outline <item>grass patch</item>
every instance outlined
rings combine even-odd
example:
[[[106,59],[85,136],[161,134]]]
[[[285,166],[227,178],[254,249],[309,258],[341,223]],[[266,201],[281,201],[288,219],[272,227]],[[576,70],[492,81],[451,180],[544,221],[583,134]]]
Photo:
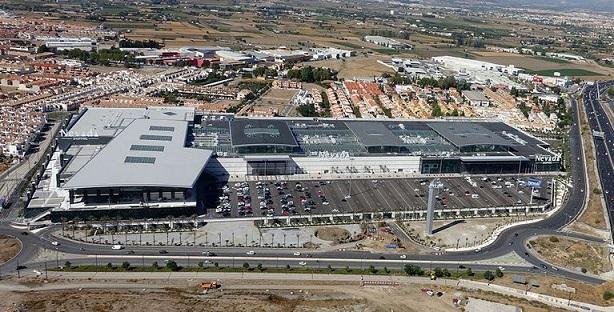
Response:
[[[58,121],[62,122],[68,119],[72,114],[72,112],[60,111],[54,111],[47,113],[48,120],[51,121]]]
[[[532,58],[536,59],[541,60],[548,62],[560,64],[568,64],[571,62],[563,59],[562,59],[541,56],[535,56]]]
[[[336,41],[332,43],[339,45],[353,49],[363,49],[363,46],[358,45],[353,43],[342,41]]]
[[[603,74],[583,69],[577,68],[573,68],[569,69],[551,69],[535,71],[526,71],[529,73],[537,75],[546,76],[554,76],[554,72],[558,72],[562,75],[560,76],[603,76]]]
[[[381,48],[379,49],[373,49],[373,51],[381,54],[388,55],[395,55],[400,54],[404,52],[403,50],[391,49],[385,48]]]

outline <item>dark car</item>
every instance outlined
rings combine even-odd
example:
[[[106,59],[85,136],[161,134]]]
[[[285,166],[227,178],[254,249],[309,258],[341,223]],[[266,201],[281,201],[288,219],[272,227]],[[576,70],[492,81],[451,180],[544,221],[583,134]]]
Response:
[[[159,250],[159,253],[162,254],[166,254],[169,253],[165,250]]]

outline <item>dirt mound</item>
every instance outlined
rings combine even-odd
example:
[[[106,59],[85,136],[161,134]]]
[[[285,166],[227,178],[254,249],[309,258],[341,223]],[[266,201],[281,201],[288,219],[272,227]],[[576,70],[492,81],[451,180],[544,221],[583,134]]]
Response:
[[[351,238],[351,233],[348,231],[342,228],[332,226],[330,227],[325,227],[316,231],[315,235],[320,239],[330,241],[340,242],[348,240]]]
[[[20,249],[21,249],[19,240],[16,239],[16,238],[5,235],[0,234],[0,263],[4,263],[19,253]]]

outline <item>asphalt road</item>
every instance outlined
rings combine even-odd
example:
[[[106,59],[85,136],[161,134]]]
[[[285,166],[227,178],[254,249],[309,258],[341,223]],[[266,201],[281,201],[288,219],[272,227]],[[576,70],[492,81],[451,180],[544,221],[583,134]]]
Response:
[[[604,105],[608,105],[598,100],[599,98],[598,92],[602,94],[606,92],[609,87],[614,85],[614,81],[611,81],[603,83],[599,83],[599,89],[596,84],[585,89],[584,96],[584,104],[591,130],[603,133],[603,137],[594,136],[593,141],[595,146],[597,166],[601,183],[601,190],[603,194],[610,225],[614,224],[614,162],[613,158],[614,148],[614,129],[606,113]]]
[[[578,117],[577,103],[572,99],[573,115],[576,121],[569,131],[571,155],[571,174],[574,184],[567,202],[554,214],[549,218],[535,223],[517,226],[502,232],[494,242],[478,251],[455,252],[427,255],[407,255],[406,259],[400,259],[398,254],[374,253],[355,251],[335,251],[329,252],[303,251],[312,256],[304,258],[307,266],[314,267],[333,265],[337,267],[373,265],[377,267],[399,268],[410,261],[425,268],[437,266],[450,269],[458,268],[459,263],[472,263],[464,266],[477,270],[496,269],[496,265],[475,264],[476,261],[486,260],[505,255],[513,251],[536,268],[520,266],[505,267],[509,271],[531,271],[559,276],[590,283],[603,283],[601,278],[557,268],[533,256],[527,248],[527,241],[533,236],[559,234],[594,241],[599,240],[589,236],[559,232],[559,230],[574,220],[582,211],[586,198],[585,158],[583,154]],[[195,265],[199,256],[202,258],[203,247],[130,247],[126,250],[115,251],[108,246],[94,245],[69,241],[48,236],[52,228],[47,229],[37,234],[22,235],[19,231],[10,228],[5,225],[0,225],[0,232],[12,234],[20,238],[23,242],[24,248],[18,257],[2,265],[3,272],[15,271],[18,264],[27,263],[40,248],[55,250],[66,253],[80,255],[68,260],[76,264],[94,264],[97,260],[104,259],[104,263],[110,262],[119,263],[132,260],[131,262],[147,259],[146,264],[167,259],[177,260],[181,265],[186,265],[190,256]],[[206,248],[217,253],[216,262],[226,264],[238,261],[256,265],[260,262],[263,266],[278,265],[298,266],[299,257],[288,259],[293,251],[289,249],[257,249],[254,257],[247,257],[246,253],[250,248]],[[42,263],[31,263],[26,266],[38,267]],[[51,241],[59,241],[61,245],[55,246],[51,245]],[[168,253],[159,254],[162,248]],[[585,92],[591,92],[592,88],[586,88]],[[130,249],[135,254],[128,254]]]

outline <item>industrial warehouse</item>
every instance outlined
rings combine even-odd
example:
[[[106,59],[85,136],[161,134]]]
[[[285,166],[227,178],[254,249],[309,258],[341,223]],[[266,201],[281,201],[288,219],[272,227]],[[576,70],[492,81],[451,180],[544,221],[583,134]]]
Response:
[[[87,216],[101,217],[115,210],[134,217],[165,217],[169,215],[216,215],[213,210],[226,212],[219,202],[232,183],[249,192],[251,181],[261,181],[280,190],[282,182],[299,181],[313,181],[324,190],[329,185],[342,184],[350,189],[327,199],[324,191],[318,194],[318,203],[327,206],[339,201],[332,210],[339,210],[351,195],[353,178],[355,190],[372,188],[364,180],[382,179],[377,185],[400,183],[415,183],[422,187],[427,184],[424,178],[439,175],[472,174],[486,184],[485,175],[515,175],[528,174],[547,175],[561,170],[560,156],[548,150],[548,144],[502,122],[445,120],[343,120],[320,118],[248,118],[225,114],[202,114],[189,107],[151,107],[147,108],[89,108],[74,116],[60,137],[37,186],[30,191],[27,216],[39,218],[51,215],[53,219],[78,213]],[[464,190],[476,203],[466,205],[461,202],[457,206],[488,209],[494,205],[536,204],[541,211],[551,195],[539,194],[534,202],[533,195],[516,198],[502,193],[502,200],[493,200],[480,203],[480,194]],[[383,213],[399,208],[396,204],[381,205],[366,203],[351,208],[368,212],[370,207],[376,207]],[[514,181],[499,181],[501,185],[525,185],[525,181],[513,177]],[[247,216],[252,209],[245,209],[241,212],[221,214],[227,216]],[[426,208],[417,203],[412,209],[416,211]],[[269,189],[261,183],[251,189]],[[280,215],[287,215],[288,210],[281,206]],[[275,216],[274,212],[263,212],[261,216]],[[258,197],[272,196],[269,190]],[[497,181],[491,181],[492,189],[498,187]]]

